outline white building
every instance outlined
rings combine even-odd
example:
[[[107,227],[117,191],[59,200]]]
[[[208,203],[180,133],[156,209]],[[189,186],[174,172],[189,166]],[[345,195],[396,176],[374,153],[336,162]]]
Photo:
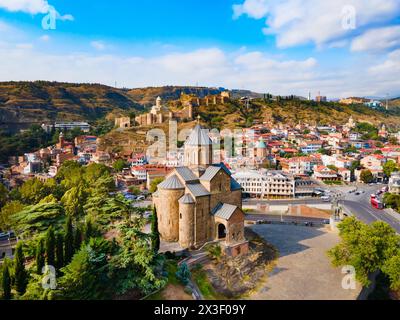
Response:
[[[389,192],[395,194],[400,194],[400,172],[393,172],[389,180]]]
[[[239,171],[231,176],[241,185],[243,192],[247,193],[253,196],[262,198],[266,197],[281,198],[291,198],[295,196],[295,180],[293,176],[280,171],[273,171],[261,170],[257,171],[253,170]]]
[[[78,128],[82,131],[85,132],[89,132],[90,130],[90,126],[88,123],[84,122],[65,122],[61,123],[55,123],[54,127],[57,131],[57,129],[60,131],[65,131],[72,130]]]
[[[147,179],[147,171],[145,167],[143,166],[134,166],[136,167],[132,167],[131,170],[132,175],[136,177],[137,180],[142,181],[146,181]]]

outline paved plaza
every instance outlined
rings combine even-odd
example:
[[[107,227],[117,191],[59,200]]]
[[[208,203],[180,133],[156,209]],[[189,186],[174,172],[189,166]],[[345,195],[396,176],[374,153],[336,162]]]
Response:
[[[332,232],[325,228],[319,228],[285,225],[255,225],[250,228],[277,248],[280,256],[274,269],[269,276],[264,286],[248,298],[255,300],[305,300],[309,299],[324,300],[353,300],[357,298],[361,290],[361,286],[357,285],[356,290],[346,290],[342,288],[342,280],[344,276],[341,272],[341,268],[336,268],[332,267],[326,252],[340,241],[337,233]]]

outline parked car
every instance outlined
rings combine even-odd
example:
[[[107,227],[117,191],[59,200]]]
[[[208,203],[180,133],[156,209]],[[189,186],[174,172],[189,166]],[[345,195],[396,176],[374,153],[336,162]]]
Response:
[[[141,195],[136,198],[137,201],[141,201],[145,200],[145,196]]]

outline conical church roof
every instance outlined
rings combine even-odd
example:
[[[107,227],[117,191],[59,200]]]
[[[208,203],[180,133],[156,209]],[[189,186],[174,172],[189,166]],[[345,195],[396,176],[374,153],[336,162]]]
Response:
[[[185,204],[194,204],[195,202],[193,198],[190,194],[185,194],[183,197],[178,200],[180,203]]]
[[[191,146],[199,146],[210,145],[213,143],[208,135],[208,130],[203,129],[199,124],[197,124],[186,141],[184,145]]]
[[[183,189],[185,188],[183,184],[181,183],[179,179],[176,175],[173,175],[158,185],[158,188],[168,190],[174,190]]]

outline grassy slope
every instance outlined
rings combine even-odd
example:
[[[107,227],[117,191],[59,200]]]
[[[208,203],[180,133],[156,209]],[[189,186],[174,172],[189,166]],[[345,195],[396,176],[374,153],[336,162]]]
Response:
[[[255,119],[263,122],[286,123],[293,125],[299,124],[299,122],[312,124],[316,123],[321,125],[330,124],[345,124],[351,116],[358,121],[367,121],[377,125],[384,123],[389,126],[400,126],[400,115],[394,111],[387,112],[374,110],[362,105],[352,106],[347,106],[336,103],[328,103],[318,104],[314,102],[302,101],[283,101],[279,103],[274,101],[269,102],[262,99],[254,100],[247,109],[241,102],[234,101],[225,105],[219,105],[206,107],[202,106],[199,110],[203,120],[212,127],[230,127],[250,125]]]
[[[218,94],[221,89],[197,87],[178,87],[174,86],[141,88],[129,90],[117,89],[98,84],[73,84],[37,81],[35,82],[6,82],[0,83],[0,122],[39,122],[53,120],[92,120],[101,118],[111,112],[128,114],[134,111],[139,112],[143,110],[143,105],[149,106],[153,104],[157,96],[161,96],[165,101],[177,100],[182,93],[203,96],[210,94]],[[313,102],[301,101],[266,102],[262,98],[253,101],[248,110],[242,104],[236,101],[223,105],[200,107],[199,111],[204,122],[213,127],[232,127],[249,125],[254,120],[281,122],[296,124],[302,122],[325,124],[332,123],[345,123],[351,114],[356,120],[369,121],[375,124],[385,123],[391,126],[400,124],[400,108],[396,108],[388,112],[373,110],[361,105],[357,106],[346,106],[335,103],[328,103],[318,104]],[[393,105],[400,104],[399,99],[391,101]],[[234,97],[244,92],[233,92]]]
[[[101,118],[111,111],[128,112],[142,109],[125,91],[97,84],[74,84],[36,81],[38,82],[4,82],[0,83],[0,122],[37,122],[53,120],[92,120]]]

